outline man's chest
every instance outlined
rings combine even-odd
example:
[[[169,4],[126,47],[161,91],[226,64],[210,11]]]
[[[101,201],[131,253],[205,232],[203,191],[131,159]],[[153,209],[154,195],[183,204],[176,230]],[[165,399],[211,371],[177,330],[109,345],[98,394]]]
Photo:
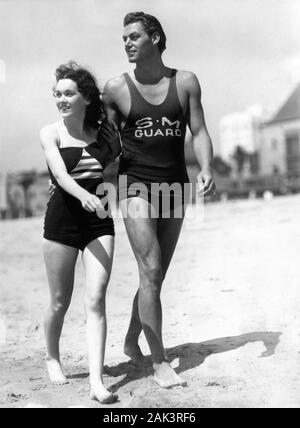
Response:
[[[140,97],[133,97],[127,85],[124,85],[122,89],[119,91],[118,95],[115,99],[115,104],[123,120],[126,120],[134,103],[141,107],[143,111],[147,110],[153,112],[156,110],[156,106],[160,110],[167,99],[169,91],[169,82],[164,82],[163,84],[155,85],[136,85],[136,88]],[[188,106],[188,95],[183,88],[177,87],[177,95],[179,104],[183,113],[186,113]]]

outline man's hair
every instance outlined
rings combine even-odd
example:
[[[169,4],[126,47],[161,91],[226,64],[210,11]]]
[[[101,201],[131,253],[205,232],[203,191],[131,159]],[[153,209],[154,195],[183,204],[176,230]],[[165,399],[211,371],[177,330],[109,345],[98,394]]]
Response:
[[[86,109],[86,113],[84,122],[85,126],[95,128],[99,128],[99,121],[103,115],[103,108],[102,103],[100,99],[100,92],[97,83],[96,79],[93,75],[88,69],[83,67],[79,65],[74,61],[69,61],[68,63],[62,64],[56,69],[55,74],[56,80],[57,82],[62,79],[69,79],[74,81],[77,85],[79,91],[90,103]]]
[[[156,31],[160,35],[160,39],[158,44],[158,48],[161,54],[166,48],[166,36],[160,23],[157,18],[149,14],[145,14],[144,12],[133,12],[127,14],[124,19],[123,23],[124,27],[130,24],[137,22],[141,23],[146,33],[151,37]]]

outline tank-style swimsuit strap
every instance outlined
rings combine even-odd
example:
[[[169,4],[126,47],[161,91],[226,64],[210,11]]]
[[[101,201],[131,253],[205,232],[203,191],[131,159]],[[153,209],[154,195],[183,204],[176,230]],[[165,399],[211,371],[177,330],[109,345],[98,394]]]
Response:
[[[170,76],[169,78],[170,80],[167,94],[163,102],[157,105],[153,104],[145,99],[138,89],[130,76],[127,72],[123,74],[125,78],[127,84],[131,95],[131,97],[136,99],[136,97],[141,101],[150,105],[154,107],[158,107],[166,102],[169,98],[171,94],[173,95],[177,94],[176,85],[176,71],[178,70],[172,69],[171,70]]]

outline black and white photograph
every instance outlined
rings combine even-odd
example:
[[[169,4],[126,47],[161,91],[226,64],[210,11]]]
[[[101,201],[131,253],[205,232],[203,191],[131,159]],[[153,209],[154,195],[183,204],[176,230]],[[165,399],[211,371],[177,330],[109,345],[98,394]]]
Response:
[[[139,423],[133,409],[148,409],[148,422],[198,422],[191,410],[206,408],[300,408],[300,397],[300,149],[300,1],[291,0],[0,0],[0,408],[96,408],[106,412],[103,422]]]

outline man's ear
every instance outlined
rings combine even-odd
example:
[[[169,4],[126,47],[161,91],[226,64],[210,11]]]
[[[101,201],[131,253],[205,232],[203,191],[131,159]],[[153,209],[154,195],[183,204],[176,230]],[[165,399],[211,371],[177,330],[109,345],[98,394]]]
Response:
[[[153,45],[158,45],[158,44],[160,40],[160,34],[158,32],[154,32],[152,35],[152,41]]]

